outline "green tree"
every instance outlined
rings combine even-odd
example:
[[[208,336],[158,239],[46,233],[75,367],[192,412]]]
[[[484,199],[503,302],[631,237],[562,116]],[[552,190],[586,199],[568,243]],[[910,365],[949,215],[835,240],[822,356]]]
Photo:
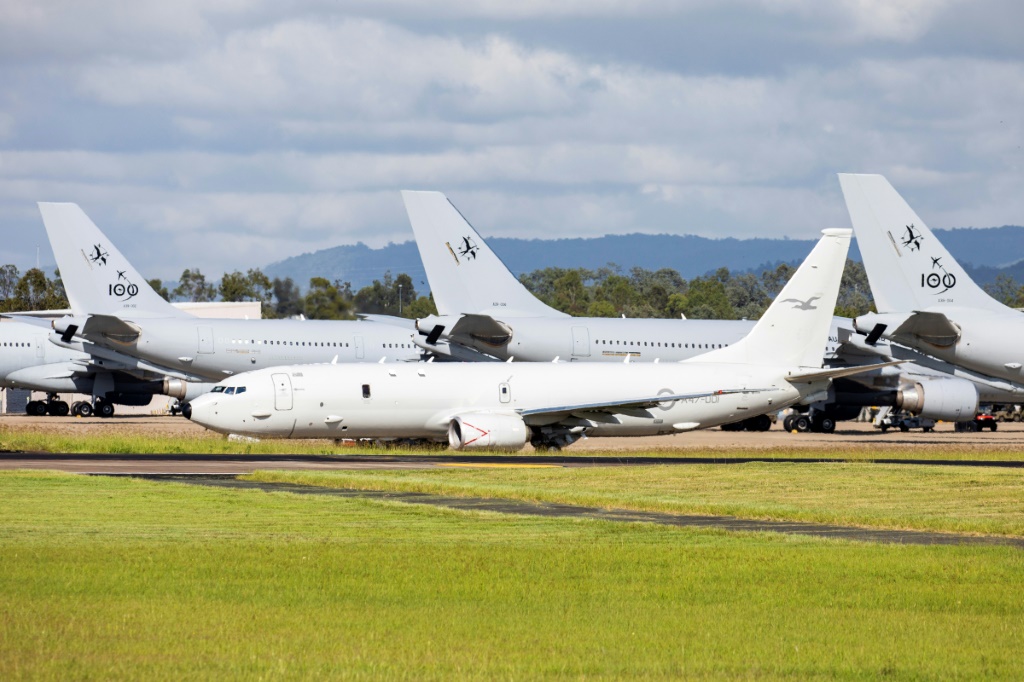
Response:
[[[321,277],[312,277],[310,281],[310,286],[304,300],[304,309],[306,317],[313,319],[351,319],[351,300],[344,294],[347,288],[350,292],[350,287],[341,284],[337,281],[333,282]]]
[[[736,319],[736,313],[729,301],[725,286],[720,277],[716,275],[709,278],[696,278],[690,281],[686,298],[686,304],[683,311],[688,319]]]
[[[279,318],[286,318],[295,317],[304,313],[304,299],[299,288],[290,277],[284,279],[276,278],[270,283],[274,302],[272,306],[264,306],[264,317]]]
[[[272,282],[258,269],[249,269],[245,275],[238,271],[226,273],[222,278],[218,288],[221,299],[225,301],[259,301],[265,306],[271,306],[274,291]]]
[[[835,310],[835,315],[853,318],[865,313],[874,311],[874,303],[865,269],[863,263],[847,260],[841,281],[839,293]]]
[[[194,302],[206,302],[213,301],[217,293],[216,289],[212,284],[208,284],[204,275],[198,270],[184,269],[178,285],[172,292],[172,296],[178,300]]]
[[[24,273],[15,285],[12,297],[5,302],[9,304],[8,311],[50,310],[67,308],[69,305],[59,276],[54,280],[49,280],[43,271],[36,268],[32,268]]]
[[[402,315],[408,317],[406,310],[407,302],[417,300],[417,295],[411,279],[407,274],[401,273],[393,279],[389,270],[384,276],[383,280],[374,280],[372,284],[359,290],[353,297],[353,305],[358,313],[390,315],[397,316]]]
[[[170,294],[167,288],[163,283],[161,279],[154,278],[147,281],[149,285],[159,296],[168,301],[170,300]]]
[[[12,264],[0,266],[0,300],[5,300],[13,297],[15,293],[15,288],[20,277],[19,269]]]
[[[412,301],[404,311],[404,316],[413,319],[418,319],[433,315],[437,315],[438,313],[435,303],[432,296],[421,296]]]
[[[1024,287],[1022,287],[1010,276],[1006,274],[999,274],[993,282],[986,285],[983,288],[990,296],[1010,307],[1021,307],[1024,302]]]

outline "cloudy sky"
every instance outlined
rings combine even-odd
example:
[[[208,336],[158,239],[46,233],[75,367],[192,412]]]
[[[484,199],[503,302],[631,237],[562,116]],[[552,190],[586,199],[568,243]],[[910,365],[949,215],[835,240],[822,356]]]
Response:
[[[51,259],[34,201],[77,201],[148,277],[176,278],[185,267],[198,267],[211,276],[338,244],[361,241],[373,246],[412,238],[397,191],[403,188],[444,190],[485,236],[553,237],[635,232],[809,238],[825,227],[849,226],[835,172],[885,173],[932,227],[1024,225],[1024,40],[1024,5],[1017,0],[451,0],[279,1],[213,0],[6,0],[0,10],[0,262],[31,267],[42,244],[44,264]]]

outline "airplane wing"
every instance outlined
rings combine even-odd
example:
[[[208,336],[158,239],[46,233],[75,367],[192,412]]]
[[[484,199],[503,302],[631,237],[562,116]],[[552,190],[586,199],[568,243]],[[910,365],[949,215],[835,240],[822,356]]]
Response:
[[[415,329],[415,319],[380,314],[358,313],[356,316],[359,320],[381,324],[385,324],[407,328],[411,329]]]
[[[773,388],[745,388],[743,389],[723,389],[684,394],[675,394],[651,396],[618,401],[553,406],[520,410],[519,413],[524,417],[545,415],[549,416],[562,415],[570,415],[587,412],[617,413],[654,408],[663,403],[722,395],[741,393],[755,393],[778,390]]]
[[[48,329],[52,327],[52,322],[50,319],[34,316],[30,314],[20,313],[1,313],[0,317],[6,318],[14,321],[39,327],[43,327]]]

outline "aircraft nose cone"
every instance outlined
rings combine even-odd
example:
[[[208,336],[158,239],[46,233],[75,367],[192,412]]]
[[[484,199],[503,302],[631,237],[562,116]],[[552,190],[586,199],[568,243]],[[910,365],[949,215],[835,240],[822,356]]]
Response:
[[[181,414],[187,419],[191,420],[192,414],[192,407],[190,403],[187,402],[181,405]]]

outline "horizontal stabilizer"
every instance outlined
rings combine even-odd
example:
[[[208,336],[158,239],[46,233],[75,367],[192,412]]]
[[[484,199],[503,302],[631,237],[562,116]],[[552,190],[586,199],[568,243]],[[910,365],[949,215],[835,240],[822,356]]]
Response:
[[[822,369],[796,373],[791,374],[785,378],[790,383],[813,382],[828,379],[833,379],[865,373],[886,367],[902,364],[907,361],[900,360],[889,362],[838,368]]]
[[[937,346],[945,347],[954,344],[959,337],[961,332],[960,328],[952,322],[943,313],[915,311],[907,320],[892,332],[892,336],[905,336],[914,337]]]

